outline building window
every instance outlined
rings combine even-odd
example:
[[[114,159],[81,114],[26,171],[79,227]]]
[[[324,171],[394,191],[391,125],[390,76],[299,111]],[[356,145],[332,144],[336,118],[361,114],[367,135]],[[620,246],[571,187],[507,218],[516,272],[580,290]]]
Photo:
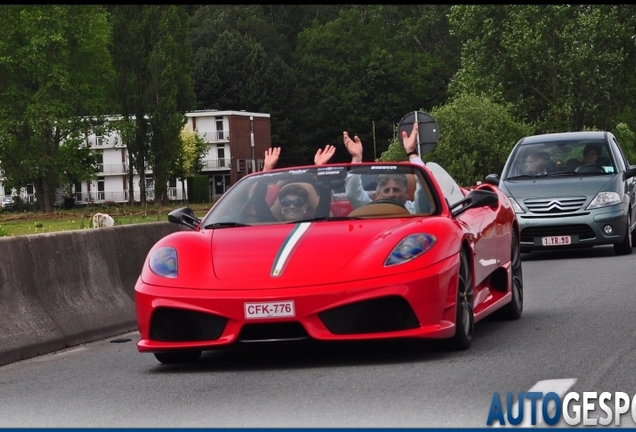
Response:
[[[95,139],[95,146],[103,146],[103,136],[96,136]]]
[[[75,200],[79,202],[80,201],[82,201],[82,183],[80,182],[75,182],[74,185],[74,192]]]
[[[169,189],[168,187],[169,197],[171,199],[176,199],[177,197],[177,183],[176,179],[170,179],[169,182]]]
[[[219,118],[217,118],[216,123],[216,139],[219,140],[223,140],[224,138],[223,125],[223,121],[221,116],[220,120]]]
[[[98,178],[97,182],[98,192],[98,198],[97,196],[98,201],[104,201],[105,199],[105,185],[104,178]]]
[[[225,149],[223,145],[222,145],[217,146],[218,168],[219,167],[225,167]]]
[[[32,203],[34,202],[34,185],[32,184],[27,184],[26,188],[27,192],[27,196],[26,201]]]

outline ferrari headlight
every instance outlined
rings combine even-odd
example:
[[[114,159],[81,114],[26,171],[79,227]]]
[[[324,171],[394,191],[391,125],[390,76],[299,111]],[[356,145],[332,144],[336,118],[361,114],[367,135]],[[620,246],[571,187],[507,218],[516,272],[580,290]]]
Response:
[[[515,199],[509,196],[510,197],[508,197],[511,203],[512,207],[516,214],[522,213],[526,213],[524,211],[516,201]]]
[[[436,237],[429,234],[414,234],[406,237],[398,243],[387,258],[384,264],[386,266],[390,266],[405,263],[421,255],[430,249],[436,242]]]
[[[590,203],[587,208],[589,210],[604,207],[621,203],[621,198],[618,193],[614,192],[604,191],[606,192],[599,192]]]
[[[149,261],[150,269],[156,274],[163,277],[172,278],[176,278],[178,266],[176,249],[169,247],[162,247],[152,252]]]

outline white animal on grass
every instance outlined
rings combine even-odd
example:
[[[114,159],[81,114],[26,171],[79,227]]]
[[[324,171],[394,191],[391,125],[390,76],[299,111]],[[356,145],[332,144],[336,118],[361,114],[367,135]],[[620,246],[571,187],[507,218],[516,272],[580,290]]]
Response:
[[[106,227],[111,227],[115,225],[115,222],[113,218],[107,214],[103,213],[97,213],[92,217],[93,228]]]

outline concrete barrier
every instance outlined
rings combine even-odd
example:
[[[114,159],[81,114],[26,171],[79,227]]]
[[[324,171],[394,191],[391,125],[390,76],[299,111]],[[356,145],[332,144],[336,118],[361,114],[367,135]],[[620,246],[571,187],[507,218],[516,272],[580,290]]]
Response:
[[[25,236],[0,238],[0,256],[4,257],[0,264],[0,365],[6,364],[129,331],[136,329],[134,302],[134,286],[148,251],[158,239],[183,228],[168,222],[149,223]]]

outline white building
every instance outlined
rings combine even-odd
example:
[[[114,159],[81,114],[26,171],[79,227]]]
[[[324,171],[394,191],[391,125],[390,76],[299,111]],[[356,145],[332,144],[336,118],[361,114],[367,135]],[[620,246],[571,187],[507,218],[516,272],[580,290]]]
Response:
[[[271,146],[270,114],[239,111],[202,110],[186,113],[187,123],[208,145],[203,168],[200,175],[208,175],[210,201],[215,200],[243,175],[249,172],[262,169],[264,151]],[[87,144],[93,148],[101,159],[96,180],[88,182],[77,182],[72,189],[75,200],[79,203],[102,203],[106,202],[121,203],[127,202],[130,193],[128,180],[129,160],[127,151],[116,131],[102,135],[90,134],[87,138]],[[0,180],[0,196],[19,195],[24,201],[34,202],[34,192],[32,184],[20,191],[7,191]],[[183,200],[181,180],[174,179],[169,181],[168,190],[170,199],[179,201]],[[146,198],[150,200],[154,199],[154,188],[152,172],[149,168],[143,175],[146,186]],[[133,194],[135,202],[140,202],[140,175],[135,170],[133,176]],[[60,193],[56,201],[62,203],[64,194]]]

